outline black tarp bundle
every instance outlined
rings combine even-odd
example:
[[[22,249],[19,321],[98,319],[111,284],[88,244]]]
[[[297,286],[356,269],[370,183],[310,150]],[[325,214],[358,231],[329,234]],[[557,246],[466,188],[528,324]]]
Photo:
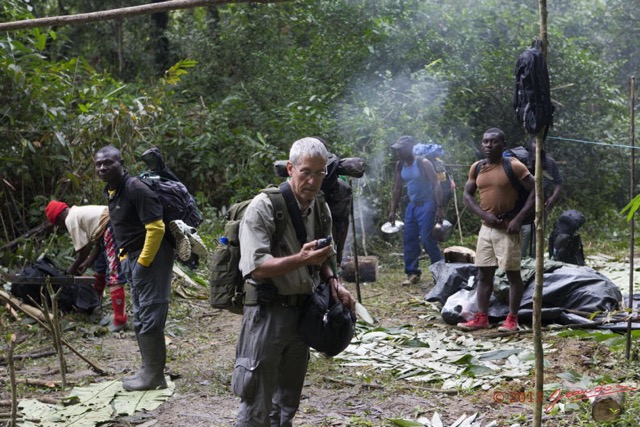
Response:
[[[589,313],[608,312],[621,309],[622,295],[618,287],[604,275],[588,267],[571,265],[552,261],[545,261],[542,297],[542,322],[547,323],[569,324],[578,323],[592,323],[588,318]],[[430,269],[436,285],[424,298],[428,301],[443,304],[442,316],[446,323],[455,324],[468,320],[476,310],[475,297],[475,282],[476,268],[473,264],[447,263],[441,261],[431,265]],[[508,313],[508,283],[504,274],[498,270],[494,282],[494,292],[491,297],[488,315],[492,321],[504,319]],[[525,287],[519,313],[519,320],[526,323],[531,321],[532,315],[535,268],[535,260],[527,259],[523,261],[521,273]]]

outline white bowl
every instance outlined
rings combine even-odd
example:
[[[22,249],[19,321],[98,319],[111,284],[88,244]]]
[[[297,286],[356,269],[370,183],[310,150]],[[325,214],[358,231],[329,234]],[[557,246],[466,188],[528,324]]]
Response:
[[[401,221],[396,220],[393,225],[391,222],[387,222],[381,226],[381,231],[385,233],[390,234],[396,233],[400,231],[404,228],[404,223]]]

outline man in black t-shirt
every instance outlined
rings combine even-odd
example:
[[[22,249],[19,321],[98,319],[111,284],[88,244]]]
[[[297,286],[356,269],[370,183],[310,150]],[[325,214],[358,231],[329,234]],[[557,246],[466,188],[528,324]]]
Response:
[[[123,387],[128,390],[151,390],[167,387],[164,375],[166,352],[164,332],[168,309],[174,254],[174,248],[164,236],[163,208],[155,192],[138,179],[130,176],[124,167],[120,151],[111,145],[99,149],[95,156],[95,169],[100,179],[106,183],[105,190],[108,200],[109,213],[120,255],[123,269],[131,286],[133,313],[133,322],[142,359],[141,367],[134,375],[123,378]]]
[[[546,227],[547,218],[549,214],[558,201],[563,184],[563,181],[558,168],[556,161],[543,150],[541,154],[543,177],[544,213],[543,219]],[[526,224],[522,228],[521,257],[529,256],[535,258],[535,230],[533,224]],[[534,136],[529,141],[526,147],[528,154],[529,161],[527,165],[532,174],[535,172],[535,163],[536,141]]]

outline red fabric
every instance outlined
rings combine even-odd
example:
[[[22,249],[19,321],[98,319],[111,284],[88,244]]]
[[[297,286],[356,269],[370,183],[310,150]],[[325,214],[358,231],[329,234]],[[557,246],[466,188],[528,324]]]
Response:
[[[107,260],[109,273],[108,274],[108,282],[110,286],[118,285],[119,283],[118,273],[119,269],[118,261],[116,253],[116,247],[114,238],[113,233],[111,227],[107,227],[104,233],[103,238]]]
[[[117,285],[119,286],[110,286],[109,289],[114,315],[113,324],[116,325],[121,325],[127,322],[127,316],[125,308],[125,291],[123,286]]]
[[[66,203],[57,201],[56,200],[52,200],[45,209],[45,214],[47,218],[51,224],[55,224],[59,216],[63,211],[69,207]]]
[[[96,281],[93,286],[96,291],[98,297],[102,302],[102,299],[104,291],[106,284],[106,278],[104,274],[95,273],[94,276],[96,280]]]
[[[108,277],[109,291],[114,315],[113,324],[117,326],[125,324],[128,320],[125,307],[125,290],[123,286],[118,283],[118,274],[119,268],[114,237],[111,227],[107,227],[104,233],[103,238],[108,266]]]

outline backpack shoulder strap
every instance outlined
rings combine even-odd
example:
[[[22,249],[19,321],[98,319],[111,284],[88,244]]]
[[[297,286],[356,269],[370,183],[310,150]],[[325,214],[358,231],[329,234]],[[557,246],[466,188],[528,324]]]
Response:
[[[285,230],[286,225],[288,216],[288,211],[285,199],[281,192],[279,188],[275,187],[271,187],[264,190],[263,191],[269,198],[271,202],[274,209],[274,216],[276,229],[275,230],[275,236],[282,236]]]
[[[416,154],[415,158],[418,165],[418,169],[420,170],[421,175],[426,177],[427,176],[426,172],[424,168],[424,161],[425,159],[429,161],[432,161],[427,158],[423,156],[417,155]]]
[[[485,159],[484,159],[477,162],[474,172],[474,178],[477,179],[482,167],[486,164],[487,160]]]
[[[506,157],[503,157],[503,166],[506,174],[510,181],[512,185],[517,191],[521,190],[522,185],[518,180],[515,175],[511,164],[511,159]]]

